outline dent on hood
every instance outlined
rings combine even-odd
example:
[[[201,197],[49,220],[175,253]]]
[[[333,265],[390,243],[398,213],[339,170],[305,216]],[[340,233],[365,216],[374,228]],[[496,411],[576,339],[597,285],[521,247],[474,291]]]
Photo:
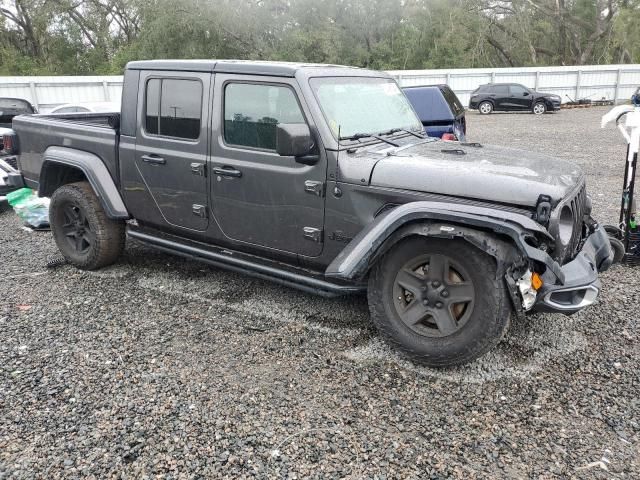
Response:
[[[433,142],[403,149],[395,155],[390,149],[387,156],[376,163],[370,179],[373,185],[465,197],[518,205],[535,206],[540,195],[548,195],[556,202],[563,198],[582,181],[583,173],[576,165],[566,161],[531,152],[495,146],[474,147],[438,142]],[[447,152],[445,150],[462,150],[464,154]]]

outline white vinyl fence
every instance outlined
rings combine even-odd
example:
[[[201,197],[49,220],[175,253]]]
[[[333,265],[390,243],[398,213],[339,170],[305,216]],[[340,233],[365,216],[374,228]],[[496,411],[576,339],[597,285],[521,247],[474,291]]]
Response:
[[[612,100],[617,103],[630,100],[631,95],[640,84],[640,64],[621,65],[572,66],[475,69],[468,69],[393,71],[387,72],[393,75],[401,86],[410,86],[436,84],[448,84],[464,105],[468,105],[470,93],[484,83],[519,83],[542,92],[557,94],[561,97],[563,103],[580,99],[601,100]]]
[[[0,97],[8,97],[28,99],[40,112],[44,113],[59,105],[69,103],[102,102],[120,102],[123,80],[123,76],[48,76],[26,77],[0,77]]]
[[[481,84],[496,82],[515,82],[544,92],[555,93],[562,97],[563,102],[579,99],[627,101],[640,83],[640,64],[624,65],[571,66],[480,69],[417,70],[390,71],[401,86],[447,84],[454,90],[464,105],[468,104],[470,93]],[[58,105],[66,103],[101,102],[120,102],[122,83],[122,76],[54,76],[50,77],[0,77],[0,97],[13,97],[24,98],[32,102],[40,111],[45,112]]]

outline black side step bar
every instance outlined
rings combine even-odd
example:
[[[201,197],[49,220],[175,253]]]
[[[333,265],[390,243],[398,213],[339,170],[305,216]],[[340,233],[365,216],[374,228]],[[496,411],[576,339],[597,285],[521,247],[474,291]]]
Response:
[[[340,285],[317,278],[254,262],[245,258],[234,257],[231,253],[227,255],[186,244],[134,230],[128,227],[127,232],[128,236],[151,246],[156,249],[164,252],[207,263],[214,266],[266,280],[272,281],[281,285],[293,288],[317,295],[330,298],[356,293],[364,291],[364,287],[356,285]]]

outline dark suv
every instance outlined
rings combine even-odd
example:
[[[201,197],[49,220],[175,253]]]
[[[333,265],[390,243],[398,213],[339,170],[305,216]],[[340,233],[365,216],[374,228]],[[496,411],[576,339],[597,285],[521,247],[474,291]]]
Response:
[[[204,60],[180,61],[162,60],[129,63],[125,72],[121,115],[80,113],[50,116],[20,116],[12,122],[18,138],[20,174],[8,178],[51,197],[50,220],[53,237],[66,260],[82,269],[96,269],[116,262],[127,236],[172,253],[327,296],[367,291],[372,320],[389,343],[419,362],[436,366],[459,364],[474,359],[498,343],[508,327],[512,315],[523,316],[526,311],[576,312],[595,302],[599,289],[598,271],[607,270],[613,258],[606,232],[591,217],[583,172],[573,164],[529,152],[464,142],[454,144],[423,136],[421,122],[395,81],[385,73],[346,67],[284,63]]]
[[[455,93],[446,85],[433,85],[431,86],[414,86],[402,88],[405,94],[411,103],[419,118],[428,136],[446,139],[449,136],[453,135],[454,139],[464,141],[466,133],[466,126],[465,109]]]
[[[472,92],[469,104],[469,109],[476,109],[482,114],[489,114],[495,111],[529,111],[535,114],[539,115],[549,111],[556,111],[560,109],[561,103],[561,97],[557,95],[539,92],[526,87],[520,84],[510,83],[495,83],[482,85]]]

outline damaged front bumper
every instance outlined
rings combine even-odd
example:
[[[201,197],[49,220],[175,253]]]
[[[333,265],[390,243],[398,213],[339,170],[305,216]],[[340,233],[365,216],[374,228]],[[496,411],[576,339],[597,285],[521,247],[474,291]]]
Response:
[[[585,242],[582,248],[573,260],[560,267],[560,272],[549,269],[542,274],[543,285],[537,293],[537,298],[532,310],[538,312],[559,312],[570,315],[594,303],[600,290],[601,285],[597,273],[607,270],[613,262],[613,254],[607,234],[602,227],[597,226]]]

